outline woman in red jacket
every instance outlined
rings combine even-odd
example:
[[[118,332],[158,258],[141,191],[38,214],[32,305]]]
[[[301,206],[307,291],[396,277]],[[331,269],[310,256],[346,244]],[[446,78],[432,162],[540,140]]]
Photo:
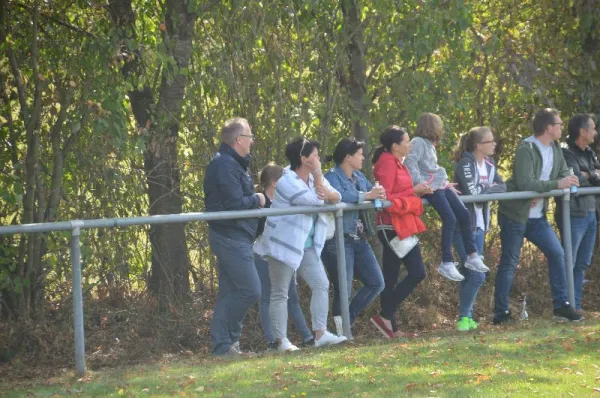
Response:
[[[425,277],[425,267],[418,244],[401,259],[395,253],[390,246],[389,242],[397,236],[392,224],[391,216],[385,209],[377,213],[377,222],[378,236],[383,246],[383,272],[385,287],[380,296],[381,308],[380,314],[375,316],[370,320],[386,338],[403,337],[409,336],[396,329],[394,315],[397,307],[415,288]],[[407,131],[397,126],[390,126],[380,137],[380,145],[375,151],[373,156],[374,172],[375,179],[383,186],[386,192],[387,199],[391,200],[413,196],[420,196],[433,192],[426,182],[414,186],[409,170],[403,165],[403,160],[410,150],[410,141]],[[399,271],[402,263],[406,266],[407,274],[403,280],[398,283]]]

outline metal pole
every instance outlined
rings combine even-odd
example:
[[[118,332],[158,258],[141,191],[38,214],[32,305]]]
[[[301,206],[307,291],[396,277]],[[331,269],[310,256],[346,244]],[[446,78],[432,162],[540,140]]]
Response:
[[[76,374],[81,377],[85,372],[85,347],[84,336],[83,313],[82,282],[81,263],[80,240],[80,227],[84,225],[83,221],[78,220],[71,222],[72,227],[70,245],[70,253],[72,269],[72,278],[74,321],[75,347],[75,362]]]
[[[573,263],[572,238],[571,233],[570,203],[570,189],[565,189],[566,193],[562,198],[562,230],[567,277],[568,300],[573,307],[575,306],[574,286]]]
[[[349,308],[349,295],[347,283],[347,278],[345,252],[345,247],[343,227],[343,209],[338,209],[335,214],[336,222],[336,229],[335,233],[336,241],[337,259],[338,281],[340,296],[340,305],[341,309],[342,323],[344,334],[348,339],[352,338],[350,323]]]

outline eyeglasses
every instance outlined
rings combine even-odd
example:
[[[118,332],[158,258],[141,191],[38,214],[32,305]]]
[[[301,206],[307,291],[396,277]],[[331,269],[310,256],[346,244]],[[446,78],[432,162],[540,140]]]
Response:
[[[240,134],[239,137],[246,137],[252,140],[254,140],[254,135],[252,135]]]
[[[554,123],[550,123],[553,125],[558,125],[562,126],[564,124],[561,122],[556,122]]]
[[[484,144],[495,143],[495,140],[487,140],[489,141],[484,141],[478,143],[480,144]]]

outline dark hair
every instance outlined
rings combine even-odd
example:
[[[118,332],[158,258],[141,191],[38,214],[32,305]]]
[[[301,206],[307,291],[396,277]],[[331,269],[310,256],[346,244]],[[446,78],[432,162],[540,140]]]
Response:
[[[364,148],[365,143],[362,141],[358,141],[353,137],[347,137],[349,138],[344,138],[338,142],[334,151],[333,155],[327,157],[327,161],[333,160],[337,166],[342,164],[347,155],[352,156],[360,149]]]
[[[560,114],[558,110],[553,108],[545,108],[537,111],[533,119],[532,126],[533,126],[534,136],[541,136],[546,130],[548,126],[554,124],[556,118]]]
[[[260,172],[259,181],[261,190],[263,190],[269,187],[270,183],[275,182],[282,176],[283,172],[283,168],[270,161]]]
[[[431,113],[424,113],[420,116],[415,132],[415,137],[419,137],[430,140],[431,142],[436,143],[440,142],[442,137],[443,129],[443,123],[441,119],[438,115]]]
[[[301,165],[301,156],[309,157],[314,150],[319,148],[319,144],[318,141],[312,140],[308,140],[303,137],[298,137],[286,145],[285,155],[290,163],[290,170],[297,170]]]
[[[461,135],[458,143],[454,153],[454,161],[458,162],[462,156],[464,152],[472,152],[476,149],[476,145],[482,142],[485,136],[492,131],[488,126],[473,127],[468,133]]]
[[[590,120],[596,122],[596,118],[591,114],[577,114],[572,116],[569,121],[568,128],[568,135],[566,140],[569,145],[575,145],[576,140],[579,138],[581,129],[584,128],[586,129],[590,127]]]
[[[379,139],[381,144],[375,148],[372,159],[372,164],[375,164],[383,152],[387,151],[391,151],[393,143],[400,144],[405,134],[408,134],[405,129],[395,125],[391,125],[381,134]]]

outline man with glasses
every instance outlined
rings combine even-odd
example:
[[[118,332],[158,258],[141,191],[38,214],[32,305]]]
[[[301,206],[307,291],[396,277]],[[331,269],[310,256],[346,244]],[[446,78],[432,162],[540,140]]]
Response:
[[[584,276],[591,263],[597,230],[596,207],[598,198],[592,195],[573,196],[570,201],[570,208],[571,222],[572,247],[574,266],[573,272],[574,280],[575,310],[582,312],[582,297]],[[577,114],[570,118],[568,129],[568,135],[566,142],[561,145],[567,166],[573,170],[573,174],[577,176],[581,187],[600,186],[600,177],[597,173],[598,166],[596,155],[590,146],[594,141],[597,135],[596,126],[596,121],[593,115],[587,114]],[[562,235],[562,227],[561,218],[563,210],[561,201],[557,200],[557,210],[555,214],[556,220]]]
[[[209,244],[218,261],[218,271],[219,289],[210,329],[213,355],[240,356],[239,341],[244,317],[247,309],[257,301],[260,295],[261,287],[253,256],[253,242],[256,236],[258,222],[256,218],[209,221]],[[207,167],[204,182],[206,212],[256,209],[264,206],[265,198],[263,194],[254,192],[253,182],[248,169],[253,136],[247,120],[242,118],[235,118],[227,121],[221,131],[221,146]]]
[[[541,249],[548,261],[549,275],[553,304],[553,317],[558,320],[579,321],[583,318],[568,301],[567,292],[567,278],[564,251],[558,238],[546,218],[548,198],[501,201],[499,205],[498,223],[501,229],[502,252],[495,281],[495,303],[493,324],[505,323],[511,319],[509,307],[509,294],[518,263],[524,237]],[[562,123],[559,113],[556,109],[546,108],[538,111],[533,120],[533,135],[519,144],[515,156],[512,176],[507,182],[508,191],[534,191],[542,193],[557,189],[563,189],[579,185],[578,177],[570,175],[560,147],[555,141],[561,139]]]

